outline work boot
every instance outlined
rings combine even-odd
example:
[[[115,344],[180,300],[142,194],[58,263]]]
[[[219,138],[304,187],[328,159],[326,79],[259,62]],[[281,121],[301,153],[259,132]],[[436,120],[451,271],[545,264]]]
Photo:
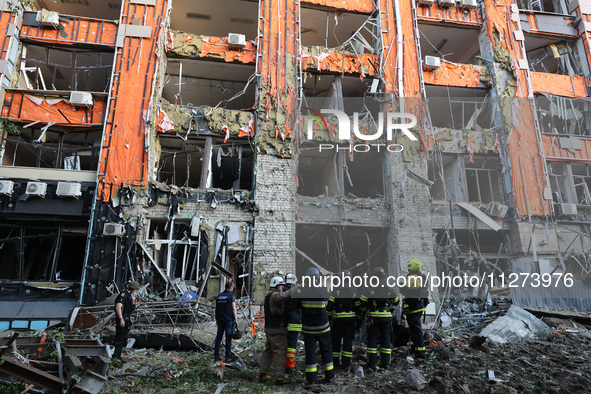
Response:
[[[277,377],[275,380],[275,384],[278,385],[283,385],[288,384],[290,383],[290,379],[288,377],[284,376],[282,377]]]
[[[315,382],[306,381],[303,386],[304,389],[310,389],[316,386]]]
[[[265,373],[260,373],[259,376],[259,383],[264,383],[268,382],[271,378],[270,375],[269,375]]]

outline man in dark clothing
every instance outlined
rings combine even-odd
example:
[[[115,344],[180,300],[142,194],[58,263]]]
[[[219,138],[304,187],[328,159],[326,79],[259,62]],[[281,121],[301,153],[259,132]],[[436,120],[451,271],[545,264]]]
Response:
[[[342,365],[346,370],[351,364],[353,340],[358,319],[361,319],[359,293],[358,289],[353,286],[350,282],[345,282],[346,278],[351,278],[351,272],[346,270],[343,274],[344,283],[338,288],[334,290],[328,301],[327,308],[328,315],[333,319],[331,330],[333,358],[334,367],[339,367],[342,355]],[[342,354],[341,351],[341,341],[342,343]]]
[[[287,372],[295,372],[295,357],[297,349],[298,336],[302,329],[301,318],[301,311],[294,305],[294,300],[290,300],[289,302],[286,302],[287,332],[287,355],[285,368]],[[283,291],[288,291],[296,284],[297,279],[294,273],[288,273],[285,277],[285,285]]]
[[[291,296],[292,290],[284,292],[282,291],[285,284],[283,277],[278,276],[272,278],[270,284],[270,289],[265,297],[264,302],[265,329],[266,339],[265,347],[259,359],[259,382],[264,383],[272,378],[268,375],[270,369],[272,365],[275,378],[275,383],[280,385],[289,383],[289,379],[285,375],[285,362],[287,353],[286,324],[286,312],[285,303]]]
[[[235,324],[237,324],[237,315],[235,299],[233,292],[234,285],[232,280],[228,280],[225,285],[225,290],[216,297],[216,316],[217,334],[215,339],[214,356],[215,361],[220,360],[220,350],[222,337],[225,333],[225,347],[226,351],[225,362],[231,362],[232,358],[231,348],[232,332]]]
[[[117,319],[115,339],[113,343],[115,349],[113,357],[121,360],[122,349],[127,343],[129,331],[133,323],[131,319],[131,315],[135,309],[134,298],[131,296],[138,291],[141,285],[136,281],[132,281],[127,286],[117,297],[115,301],[115,310]]]
[[[393,316],[389,306],[399,304],[399,299],[395,290],[387,285],[385,270],[381,267],[377,267],[373,272],[373,276],[379,277],[379,286],[375,289],[370,289],[368,294],[360,297],[362,314],[369,310],[369,315],[367,319],[367,346],[368,368],[374,369],[377,363],[378,357],[378,340],[380,343],[381,362],[380,366],[385,369],[389,369],[391,354],[391,327]]]
[[[332,356],[332,348],[330,330],[330,326],[326,306],[330,293],[326,287],[315,287],[314,285],[304,288],[300,288],[295,292],[300,296],[296,298],[296,304],[302,311],[302,331],[304,335],[305,351],[305,369],[306,383],[303,388],[310,388],[314,386],[317,375],[316,350],[316,342],[319,346],[321,355],[324,365],[325,383],[330,383],[335,374]],[[310,278],[314,277],[320,279],[320,271],[313,267],[308,269],[306,276]]]
[[[421,316],[429,303],[426,276],[420,272],[424,268],[421,262],[416,258],[411,258],[407,264],[409,272],[406,278],[406,286],[400,290],[405,297],[403,305],[403,312],[409,325],[410,337],[411,351],[416,358],[421,359],[426,359],[424,340],[421,322]]]

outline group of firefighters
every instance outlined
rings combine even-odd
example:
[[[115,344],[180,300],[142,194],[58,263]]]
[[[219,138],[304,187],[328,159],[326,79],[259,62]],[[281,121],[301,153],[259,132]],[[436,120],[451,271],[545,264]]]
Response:
[[[264,307],[266,342],[264,350],[259,359],[260,382],[270,381],[273,373],[276,385],[290,382],[284,373],[294,371],[296,349],[299,333],[303,333],[305,348],[305,388],[309,388],[316,384],[317,372],[316,348],[318,342],[324,370],[324,383],[330,383],[335,375],[335,367],[348,368],[351,364],[353,343],[355,332],[365,322],[367,329],[367,367],[374,370],[378,363],[378,343],[380,367],[388,370],[390,364],[393,315],[392,308],[400,303],[396,289],[387,286],[385,269],[379,267],[373,270],[373,276],[379,278],[378,286],[361,291],[353,286],[344,285],[331,290],[325,287],[303,287],[296,284],[295,274],[287,274],[285,278],[278,276],[271,279],[269,291],[264,300]],[[428,303],[428,293],[424,285],[425,275],[421,272],[424,267],[418,259],[414,258],[408,261],[408,273],[405,287],[399,290],[404,297],[402,309],[409,327],[411,351],[416,359],[426,359],[421,317]],[[320,277],[320,271],[312,266],[306,273],[307,278]],[[351,272],[345,271],[344,276],[351,276]]]

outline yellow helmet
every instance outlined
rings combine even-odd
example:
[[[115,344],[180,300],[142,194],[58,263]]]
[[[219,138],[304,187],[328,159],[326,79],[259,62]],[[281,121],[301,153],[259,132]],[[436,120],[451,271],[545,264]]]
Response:
[[[420,261],[416,258],[412,258],[407,263],[409,271],[419,271],[423,269],[424,267]]]

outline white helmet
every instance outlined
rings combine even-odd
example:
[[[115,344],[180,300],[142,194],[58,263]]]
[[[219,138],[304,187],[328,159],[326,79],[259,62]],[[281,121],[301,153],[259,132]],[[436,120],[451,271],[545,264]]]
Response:
[[[297,281],[297,278],[295,274],[291,273],[287,273],[285,277],[285,283],[288,284],[294,285]]]
[[[270,288],[275,288],[279,285],[285,285],[285,283],[283,277],[279,276],[277,276],[272,278],[270,284]]]

